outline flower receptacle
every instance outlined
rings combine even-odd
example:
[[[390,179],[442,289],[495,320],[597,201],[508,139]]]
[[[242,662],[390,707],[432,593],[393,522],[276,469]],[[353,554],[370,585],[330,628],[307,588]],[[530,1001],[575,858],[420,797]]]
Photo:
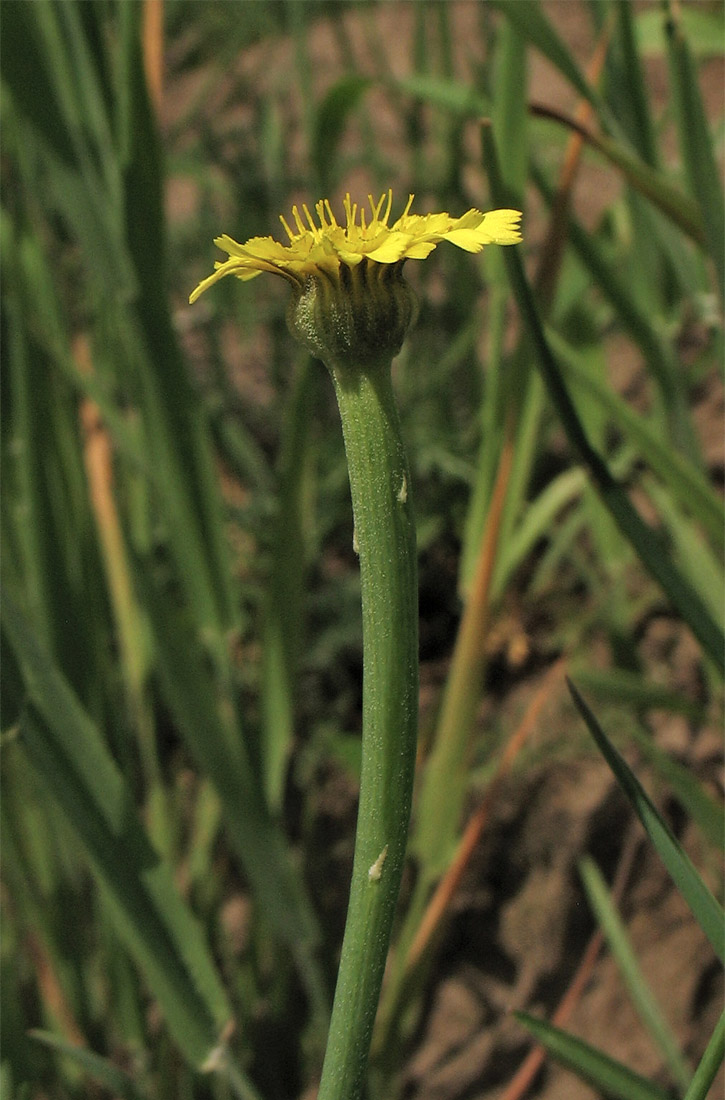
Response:
[[[414,292],[402,275],[403,261],[392,264],[380,264],[364,258],[353,267],[342,263],[336,276],[323,272],[308,276],[302,288],[292,294],[287,313],[288,325],[294,337],[331,368],[343,368],[353,364],[359,369],[390,361],[400,350],[406,334],[417,314],[417,300]]]

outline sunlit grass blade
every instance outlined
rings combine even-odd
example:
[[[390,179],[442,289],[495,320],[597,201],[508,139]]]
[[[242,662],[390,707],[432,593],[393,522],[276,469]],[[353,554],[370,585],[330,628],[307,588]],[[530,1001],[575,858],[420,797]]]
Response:
[[[593,714],[573,684],[568,682],[575,703],[597,745],[631,804],[681,894],[691,909],[695,918],[721,960],[725,959],[725,915],[722,908],[710,892],[690,860],[663,820],[639,782],[602,730]]]
[[[593,860],[587,857],[580,863],[580,872],[589,901],[594,911],[598,924],[603,930],[638,1014],[653,1040],[659,1048],[674,1078],[685,1090],[691,1081],[692,1073],[681,1053],[676,1039],[668,1023],[643,976],[624,925],[612,902],[602,875]]]
[[[20,743],[65,814],[108,901],[121,938],[142,969],[163,1010],[170,1029],[185,1057],[200,1069],[217,1049],[221,1035],[231,1019],[231,1008],[196,920],[177,892],[169,867],[159,859],[138,819],[126,785],[94,725],[63,678],[37,642],[20,608],[6,591],[2,599],[3,623],[22,672],[29,703],[21,720]]]
[[[556,1059],[590,1084],[599,1094],[615,1100],[673,1100],[670,1091],[659,1087],[582,1040],[574,1037],[548,1023],[522,1012],[514,1012],[515,1017],[546,1049]]]
[[[683,1100],[706,1100],[714,1080],[725,1058],[725,1013],[723,1013],[716,1026]]]
[[[550,349],[522,263],[516,249],[507,249],[505,258],[515,295],[524,320],[529,330],[538,361],[552,399],[572,447],[588,468],[603,502],[610,512],[622,533],[631,543],[644,565],[661,585],[668,597],[687,623],[716,667],[721,669],[725,643],[722,629],[713,619],[699,597],[670,560],[654,531],[646,525],[599,455],[592,447],[570,398],[557,363]],[[502,192],[498,161],[490,127],[484,126],[482,130],[485,154],[495,201]]]

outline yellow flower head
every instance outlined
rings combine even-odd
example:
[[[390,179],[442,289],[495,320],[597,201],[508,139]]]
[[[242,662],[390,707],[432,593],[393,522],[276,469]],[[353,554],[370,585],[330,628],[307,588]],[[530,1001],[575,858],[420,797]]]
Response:
[[[469,252],[478,252],[487,244],[516,244],[522,239],[519,229],[520,211],[504,209],[482,213],[473,208],[459,218],[452,218],[446,213],[419,215],[409,213],[414,196],[410,195],[403,214],[392,226],[388,225],[392,203],[391,190],[376,203],[369,195],[371,213],[368,221],[364,210],[347,195],[344,202],[346,226],[339,225],[327,199],[316,202],[317,225],[305,203],[301,215],[297,206],[292,207],[293,230],[284,217],[280,218],[290,243],[285,245],[269,237],[254,237],[242,246],[225,234],[213,242],[229,256],[228,260],[216,262],[214,273],[199,283],[189,298],[192,303],[209,287],[228,274],[247,281],[266,271],[284,277],[298,289],[303,288],[309,276],[322,275],[338,281],[342,264],[353,269],[365,259],[377,264],[399,264],[408,259],[425,259],[441,241],[446,240]]]

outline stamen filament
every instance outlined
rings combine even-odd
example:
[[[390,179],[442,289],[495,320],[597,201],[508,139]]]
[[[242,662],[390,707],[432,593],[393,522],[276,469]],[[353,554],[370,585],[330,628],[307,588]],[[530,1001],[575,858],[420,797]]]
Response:
[[[284,216],[280,214],[279,217],[285,231],[290,241],[290,243],[294,243],[295,236],[292,232]]]
[[[310,230],[312,232],[316,239],[319,238],[319,234],[320,232],[318,228],[315,224],[313,220],[307,205],[303,203],[303,211],[307,219]]]

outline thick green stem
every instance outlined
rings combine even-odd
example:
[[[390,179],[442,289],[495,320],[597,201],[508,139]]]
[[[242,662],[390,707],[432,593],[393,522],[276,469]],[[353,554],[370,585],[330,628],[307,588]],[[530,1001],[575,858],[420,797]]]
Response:
[[[362,1094],[370,1044],[403,867],[409,822],[416,747],[418,700],[418,629],[416,543],[409,474],[392,389],[389,361],[359,367],[329,364],[340,409],[349,470],[357,549],[360,557],[364,654],[362,764],[359,811],[350,899],[329,1037],[318,1100],[355,1100]]]

